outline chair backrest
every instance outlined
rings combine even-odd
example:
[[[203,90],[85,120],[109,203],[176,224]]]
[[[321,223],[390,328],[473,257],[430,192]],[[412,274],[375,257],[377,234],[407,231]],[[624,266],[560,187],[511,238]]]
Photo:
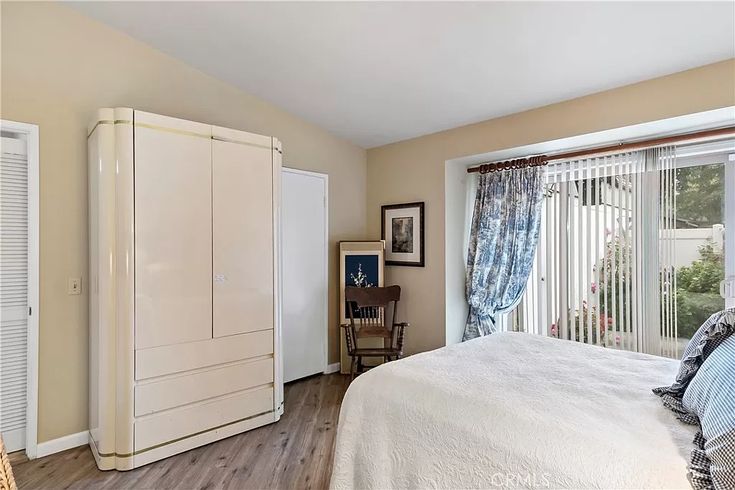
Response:
[[[353,327],[358,327],[366,333],[370,331],[376,332],[382,329],[390,330],[395,322],[397,306],[401,292],[400,286],[394,285],[386,287],[374,287],[362,288],[349,286],[345,288],[345,299],[347,303],[348,316]],[[391,321],[386,321],[390,306],[392,306]]]

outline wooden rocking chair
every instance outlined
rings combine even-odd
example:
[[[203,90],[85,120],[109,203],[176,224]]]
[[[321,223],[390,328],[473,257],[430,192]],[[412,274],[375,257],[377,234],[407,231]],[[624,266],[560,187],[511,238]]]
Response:
[[[410,324],[405,322],[396,322],[396,313],[401,291],[400,286],[395,285],[386,287],[372,287],[368,288],[350,287],[345,287],[345,296],[350,323],[341,325],[345,329],[345,333],[348,355],[352,358],[350,372],[353,380],[356,373],[363,370],[362,357],[380,357],[386,362],[401,358],[403,354],[404,330]],[[368,348],[359,348],[356,343],[359,338],[383,338],[384,347]],[[391,322],[387,321],[389,309],[392,303]]]

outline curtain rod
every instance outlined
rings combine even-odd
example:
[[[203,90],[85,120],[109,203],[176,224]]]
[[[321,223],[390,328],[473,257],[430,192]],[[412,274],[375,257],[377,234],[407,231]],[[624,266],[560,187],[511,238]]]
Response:
[[[720,128],[680,134],[627,143],[621,142],[617,144],[582,150],[571,151],[552,155],[540,155],[503,161],[491,162],[468,168],[467,173],[483,173],[528,167],[546,165],[551,161],[575,159],[579,157],[596,155],[606,153],[634,150],[646,149],[678,142],[697,139],[713,138],[723,136],[735,136],[735,126]]]

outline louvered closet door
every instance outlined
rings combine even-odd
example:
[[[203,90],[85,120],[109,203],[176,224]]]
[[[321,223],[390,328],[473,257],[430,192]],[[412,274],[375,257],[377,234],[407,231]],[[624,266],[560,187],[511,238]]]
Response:
[[[3,137],[0,182],[1,219],[0,266],[1,307],[0,320],[0,430],[9,451],[25,448],[27,372],[28,284],[28,165],[25,141]]]

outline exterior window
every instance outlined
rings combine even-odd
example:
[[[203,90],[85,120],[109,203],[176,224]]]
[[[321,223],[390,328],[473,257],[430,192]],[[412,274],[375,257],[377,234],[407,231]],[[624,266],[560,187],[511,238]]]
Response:
[[[712,145],[681,149],[667,148],[600,157],[549,166],[541,232],[533,269],[523,299],[515,311],[501,321],[501,328],[550,336],[608,347],[678,357],[688,340],[708,316],[728,306],[735,306],[735,256],[735,247],[727,247],[728,237],[732,235],[735,214],[735,161],[730,160],[734,143],[727,142],[710,151]]]

